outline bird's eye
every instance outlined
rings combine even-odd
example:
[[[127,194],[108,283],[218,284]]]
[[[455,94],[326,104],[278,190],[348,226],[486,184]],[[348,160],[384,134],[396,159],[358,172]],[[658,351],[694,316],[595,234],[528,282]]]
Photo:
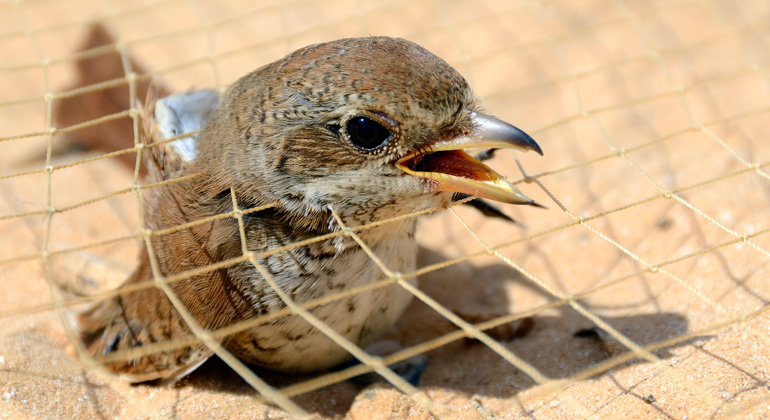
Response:
[[[370,118],[363,116],[356,116],[347,121],[346,128],[347,133],[351,142],[358,148],[369,151],[377,149],[387,143],[390,138],[390,131],[381,124]]]

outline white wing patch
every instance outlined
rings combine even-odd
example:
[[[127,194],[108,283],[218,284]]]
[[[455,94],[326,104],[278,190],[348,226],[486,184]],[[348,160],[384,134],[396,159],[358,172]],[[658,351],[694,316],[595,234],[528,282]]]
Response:
[[[219,102],[219,94],[212,90],[201,90],[171,95],[158,100],[155,105],[154,116],[164,140],[202,129],[208,121],[212,112],[218,108]],[[169,143],[169,147],[173,149],[179,157],[188,162],[197,157],[198,152],[197,148],[199,133]]]

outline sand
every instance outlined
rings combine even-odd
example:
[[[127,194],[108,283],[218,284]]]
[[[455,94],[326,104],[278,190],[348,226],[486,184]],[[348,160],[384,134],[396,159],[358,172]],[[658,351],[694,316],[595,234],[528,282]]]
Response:
[[[236,78],[303,45],[346,36],[377,34],[408,37],[447,60],[465,75],[490,112],[531,132],[546,155],[499,153],[489,164],[515,181],[531,175],[535,181],[518,185],[548,209],[502,207],[518,224],[487,218],[465,206],[419,218],[421,290],[443,307],[474,323],[510,314],[516,321],[490,332],[498,348],[455,334],[446,342],[430,341],[459,331],[458,326],[417,298],[387,337],[407,347],[429,343],[429,363],[418,389],[432,400],[433,412],[383,380],[368,384],[345,381],[293,397],[293,402],[316,418],[387,419],[414,418],[503,419],[632,418],[636,419],[767,418],[770,413],[770,283],[767,276],[770,259],[770,143],[766,138],[770,77],[766,2],[566,2],[389,2],[366,4],[340,1],[276,3],[115,2],[40,0],[0,6],[5,36],[0,36],[0,228],[0,419],[290,418],[280,407],[262,402],[257,392],[221,360],[213,359],[175,386],[130,385],[76,359],[54,304],[48,281],[104,292],[120,284],[136,263],[139,221],[133,187],[135,154],[85,161],[133,144],[130,118],[51,137],[44,135],[51,126],[62,128],[120,111],[129,91],[124,84],[110,91],[53,101],[68,119],[49,125],[45,93],[71,90],[84,75],[69,58],[83,44],[96,20],[131,54],[136,73],[153,72],[153,81],[171,91],[225,86]],[[310,380],[255,370],[256,374],[278,389]],[[45,169],[49,140],[52,146],[50,186]],[[40,255],[47,248],[51,270],[47,277]],[[109,74],[117,70],[101,60],[98,68]],[[47,208],[59,209],[47,223]]]

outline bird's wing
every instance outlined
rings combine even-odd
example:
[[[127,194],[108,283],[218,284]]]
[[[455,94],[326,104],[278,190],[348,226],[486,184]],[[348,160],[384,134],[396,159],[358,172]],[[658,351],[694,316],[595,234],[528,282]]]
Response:
[[[154,116],[164,140],[190,133],[190,135],[168,144],[182,160],[189,161],[195,158],[198,153],[197,144],[200,130],[205,126],[213,112],[218,108],[219,100],[219,94],[212,90],[200,90],[171,95],[160,99],[155,103]]]
[[[220,95],[212,90],[200,90],[171,95],[157,100],[150,98],[146,107],[139,105],[139,110],[142,132],[140,136],[145,147],[150,150],[145,160],[152,178],[158,181],[169,180],[173,174],[178,173],[188,165],[198,154],[198,141],[200,132],[207,123],[212,113],[218,108]]]
[[[174,341],[191,337],[192,333],[161,291],[154,288],[136,290],[132,296],[123,294],[92,303],[85,310],[67,312],[70,323],[78,332],[82,343],[90,357],[96,358],[105,368],[132,383],[137,383],[160,380],[165,383],[174,383],[194,370],[212,356],[213,352],[202,343],[173,347],[167,350],[147,350],[150,344],[172,345]],[[127,281],[126,285],[148,282],[152,278],[147,253],[142,251],[139,265]],[[136,354],[126,354],[113,360],[99,360],[103,357],[112,357],[117,352],[129,352],[139,350]]]
[[[154,288],[146,288],[98,301],[81,311],[68,312],[71,323],[79,333],[87,353],[96,358],[107,357],[117,352],[138,350],[144,346],[188,338],[192,333],[161,290]],[[138,104],[139,138],[143,146],[141,153],[148,170],[149,182],[161,182],[184,176],[191,160],[197,155],[197,131],[204,127],[211,113],[217,108],[219,96],[213,91],[193,91],[156,100],[149,94],[146,105]],[[134,382],[159,380],[172,383],[194,370],[214,354],[202,342],[190,345],[164,350],[132,353],[116,360],[102,360],[107,369]],[[189,185],[183,181],[147,190],[144,202],[145,212],[154,216],[148,223],[148,227],[158,230],[190,221],[180,210],[188,200]],[[146,249],[141,252],[140,263],[123,286],[128,286],[152,281],[154,276],[150,269],[149,257]],[[179,231],[175,235],[189,235],[188,231]],[[215,261],[213,257],[201,264],[209,264]],[[189,132],[190,136],[180,137]]]

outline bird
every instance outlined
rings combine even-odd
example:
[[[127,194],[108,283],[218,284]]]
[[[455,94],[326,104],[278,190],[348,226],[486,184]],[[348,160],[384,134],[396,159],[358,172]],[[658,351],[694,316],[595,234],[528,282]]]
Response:
[[[93,358],[187,337],[193,334],[161,288],[130,288],[154,279],[153,266],[164,277],[194,272],[168,284],[203,330],[213,331],[280,310],[287,306],[252,263],[241,260],[202,272],[198,268],[243,257],[244,246],[284,292],[299,304],[381,281],[387,276],[353,237],[334,233],[393,218],[392,222],[355,231],[358,237],[392,273],[408,273],[416,268],[415,217],[397,217],[450,204],[455,193],[511,204],[537,205],[504,177],[465,151],[469,149],[514,149],[544,154],[536,142],[521,129],[484,113],[466,80],[448,63],[412,41],[381,36],[334,40],[301,48],[240,78],[224,91],[188,91],[151,101],[139,109],[140,136],[151,182],[177,180],[145,191],[142,200],[146,228],[159,234],[150,236],[151,251],[143,246],[135,268],[121,287],[128,289],[69,314],[85,349]],[[335,367],[351,356],[336,343],[297,314],[288,314],[236,331],[220,339],[221,346],[249,365],[289,374],[316,372]],[[362,348],[372,345],[400,318],[413,295],[395,283],[311,307],[308,311],[344,337]],[[187,342],[184,347],[140,352],[103,364],[110,371],[134,383],[153,381],[175,382],[192,372],[214,354],[202,343]],[[240,210],[242,228],[237,217],[212,217]]]

